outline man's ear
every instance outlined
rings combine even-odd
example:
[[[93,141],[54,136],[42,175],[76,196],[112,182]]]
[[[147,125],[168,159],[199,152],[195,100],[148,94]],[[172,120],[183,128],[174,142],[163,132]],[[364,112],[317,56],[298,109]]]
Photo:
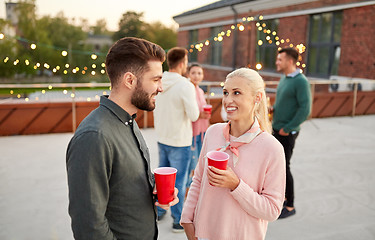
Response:
[[[130,72],[126,72],[123,76],[122,79],[124,86],[128,88],[129,89],[131,89],[136,86],[137,82],[137,78]]]

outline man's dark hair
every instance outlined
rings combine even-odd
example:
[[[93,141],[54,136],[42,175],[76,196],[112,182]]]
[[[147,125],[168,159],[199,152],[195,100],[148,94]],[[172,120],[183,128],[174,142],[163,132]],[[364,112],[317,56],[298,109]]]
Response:
[[[148,62],[152,60],[163,62],[165,61],[165,51],[158,45],[143,39],[136,38],[132,37],[126,37],[119,40],[110,48],[106,58],[105,64],[107,73],[111,82],[111,87],[116,86],[118,80],[124,73],[129,72],[133,73],[136,77],[142,77],[143,73],[149,69]]]
[[[167,54],[167,63],[169,68],[172,69],[176,67],[181,61],[183,61],[185,57],[188,53],[189,52],[185,49],[180,47],[175,47],[171,49],[170,49]]]
[[[281,53],[285,53],[288,57],[292,58],[295,64],[298,60],[299,54],[298,50],[294,48],[289,47],[287,48],[283,48],[277,52],[280,54]]]

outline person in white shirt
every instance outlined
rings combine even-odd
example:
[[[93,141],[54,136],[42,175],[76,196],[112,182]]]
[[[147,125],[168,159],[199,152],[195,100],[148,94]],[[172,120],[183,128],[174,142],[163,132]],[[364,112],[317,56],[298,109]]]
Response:
[[[175,186],[179,191],[178,195],[180,202],[171,208],[172,217],[174,221],[172,227],[174,232],[183,232],[183,227],[179,224],[184,200],[183,202],[188,176],[188,169],[191,159],[191,140],[193,135],[192,130],[192,122],[196,121],[199,116],[199,112],[194,85],[188,79],[182,76],[186,73],[188,64],[187,49],[176,47],[169,50],[167,54],[167,63],[169,67],[169,71],[163,73],[162,80],[162,85],[163,91],[156,98],[156,107],[154,111],[154,126],[157,134],[159,154],[159,167],[173,167],[177,169],[176,180]],[[158,207],[158,218],[160,221],[167,211]]]

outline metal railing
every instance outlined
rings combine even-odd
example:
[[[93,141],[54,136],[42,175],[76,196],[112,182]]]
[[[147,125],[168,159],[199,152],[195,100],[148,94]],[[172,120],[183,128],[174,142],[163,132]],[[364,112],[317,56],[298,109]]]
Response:
[[[71,89],[72,93],[71,97],[72,107],[72,119],[73,133],[76,128],[76,89],[79,88],[109,88],[111,83],[54,83],[52,84],[0,84],[0,89],[65,89]],[[317,85],[345,84],[351,84],[352,87],[353,97],[351,116],[355,116],[356,110],[356,106],[358,91],[358,87],[361,82],[360,80],[349,80],[345,81],[329,80],[310,80],[309,82],[311,86],[311,94],[313,100],[315,94]],[[208,104],[212,98],[221,98],[221,95],[218,96],[212,95],[212,89],[215,87],[223,87],[223,82],[205,82],[200,84],[200,86],[207,87],[207,92],[206,96]],[[277,81],[265,81],[266,86],[277,86],[279,82]],[[147,115],[145,111],[144,118],[144,126],[147,127]],[[266,92],[275,92],[275,88],[266,88],[269,90]],[[369,80],[375,87],[375,80]]]

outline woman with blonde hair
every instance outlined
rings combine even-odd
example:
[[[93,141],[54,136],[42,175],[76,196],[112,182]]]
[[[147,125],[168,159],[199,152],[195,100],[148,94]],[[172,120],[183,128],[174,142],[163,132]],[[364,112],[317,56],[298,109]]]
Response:
[[[239,239],[265,239],[268,222],[276,220],[281,212],[284,198],[285,186],[285,162],[283,149],[281,145],[271,134],[271,125],[268,118],[267,103],[264,87],[264,81],[256,71],[244,67],[228,74],[223,89],[223,98],[222,103],[227,114],[228,123],[219,123],[211,126],[207,130],[198,164],[195,170],[195,174],[182,212],[181,223],[189,240],[196,239],[220,240]],[[206,153],[213,150],[223,151],[229,154],[229,159],[227,169],[223,170],[208,166]]]

